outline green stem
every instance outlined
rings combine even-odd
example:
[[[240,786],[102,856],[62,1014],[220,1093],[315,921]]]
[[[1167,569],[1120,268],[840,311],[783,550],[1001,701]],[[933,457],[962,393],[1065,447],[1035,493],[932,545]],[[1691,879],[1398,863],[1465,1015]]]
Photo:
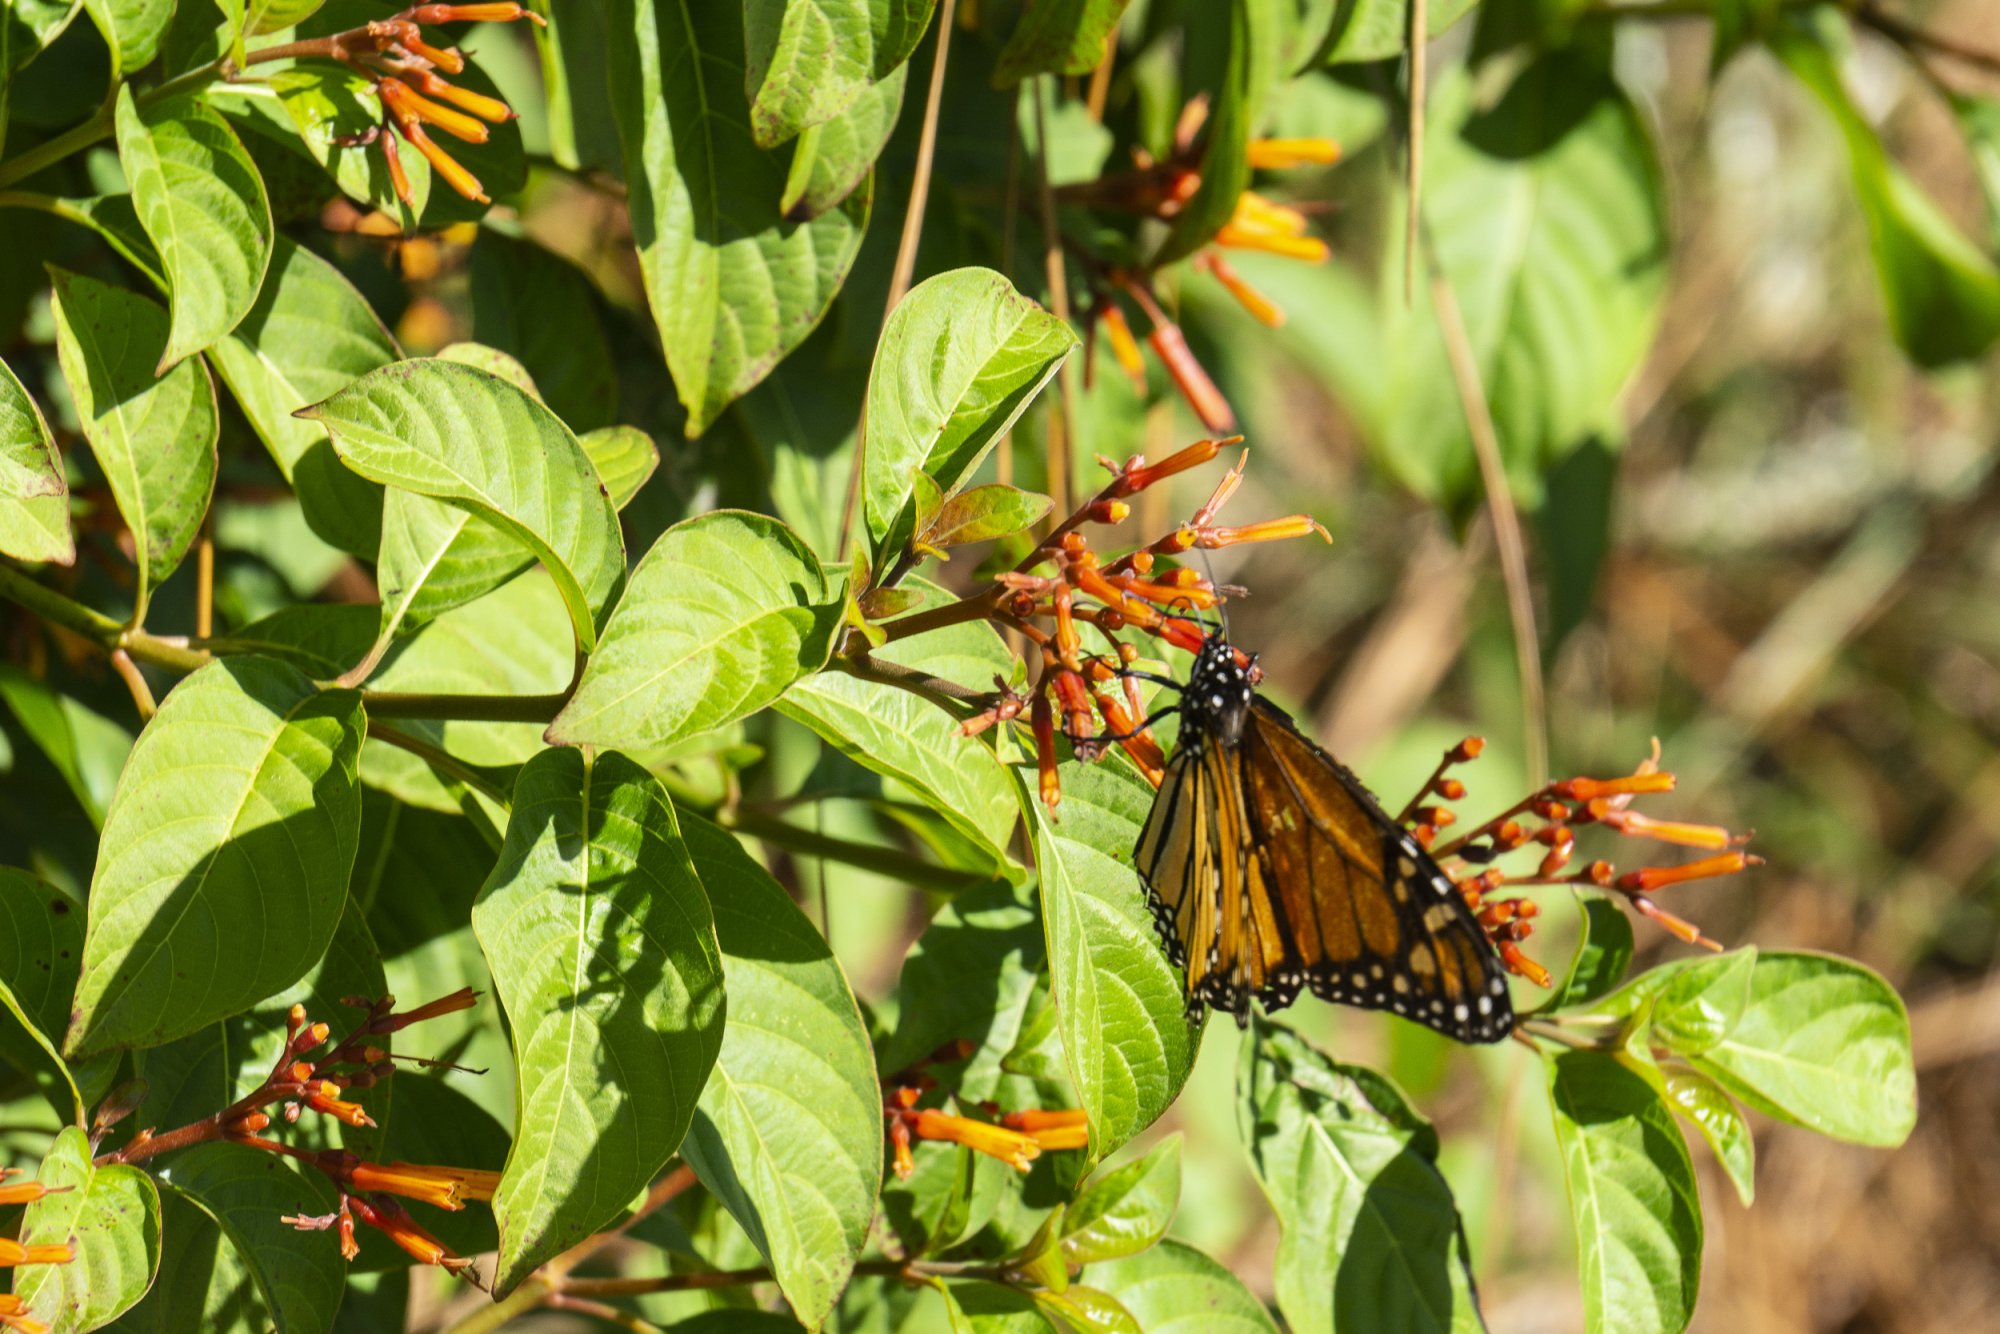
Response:
[[[473,695],[362,691],[362,698],[370,717],[506,722],[551,722],[569,700],[569,694],[508,696],[500,695]]]
[[[733,812],[716,812],[717,821],[733,831],[791,851],[827,859],[882,874],[891,878],[952,892],[990,883],[992,876],[944,867],[882,845],[863,843],[818,833],[766,815],[738,808]]]
[[[124,628],[119,622],[44,586],[8,565],[0,563],[0,595],[33,612],[44,620],[89,639],[108,650],[117,647]]]
[[[29,177],[61,160],[110,136],[114,128],[119,85],[114,84],[104,103],[90,119],[0,165],[0,188]],[[223,58],[175,77],[136,97],[136,104],[142,107],[152,105],[225,76],[230,68],[227,59]],[[251,63],[257,63],[258,55],[252,54]]]
[[[962,710],[968,707],[975,709],[990,705],[992,693],[974,690],[913,668],[874,659],[865,655],[855,657],[834,657],[828,669],[914,693],[956,716],[962,716]]]
[[[435,770],[479,792],[504,810],[511,805],[510,794],[465,763],[442,749],[402,731],[385,726],[370,718],[367,724],[368,736],[404,750],[423,760]]]
[[[892,642],[936,629],[990,617],[1004,589],[996,585],[987,590],[939,607],[880,623],[879,627],[886,635],[886,642]]]

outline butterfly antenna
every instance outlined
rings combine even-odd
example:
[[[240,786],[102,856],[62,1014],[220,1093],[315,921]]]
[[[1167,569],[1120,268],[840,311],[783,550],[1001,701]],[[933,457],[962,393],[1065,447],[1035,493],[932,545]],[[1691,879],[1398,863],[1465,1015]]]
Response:
[[[1222,594],[1222,587],[1216,579],[1207,548],[1197,548],[1210,586],[1217,594],[1216,608],[1221,622],[1221,634],[1224,642],[1232,642],[1225,599]]]

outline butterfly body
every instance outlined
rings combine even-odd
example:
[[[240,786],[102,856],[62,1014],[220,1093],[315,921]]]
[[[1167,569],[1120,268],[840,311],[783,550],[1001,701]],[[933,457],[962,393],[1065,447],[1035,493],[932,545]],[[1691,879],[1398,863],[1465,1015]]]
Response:
[[[1185,973],[1189,1012],[1211,1007],[1231,1012],[1244,1024],[1253,998],[1269,1010],[1290,1005],[1303,987],[1330,1001],[1397,1013],[1465,1042],[1494,1042],[1511,1031],[1513,1019],[1500,959],[1455,884],[1407,830],[1385,813],[1360,780],[1298,731],[1286,714],[1257,695],[1251,674],[1220,634],[1206,639],[1182,691],[1180,739],[1135,850],[1135,861],[1169,956]]]

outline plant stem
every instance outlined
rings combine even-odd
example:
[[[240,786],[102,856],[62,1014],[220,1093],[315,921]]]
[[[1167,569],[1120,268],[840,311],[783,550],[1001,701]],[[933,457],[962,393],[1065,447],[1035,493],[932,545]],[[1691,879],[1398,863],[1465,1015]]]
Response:
[[[214,654],[188,646],[183,638],[158,636],[128,627],[32,579],[8,565],[0,563],[0,596],[32,611],[43,619],[88,639],[109,652],[123,649],[131,660],[173,670],[194,671],[214,660]]]
[[[510,795],[468,765],[436,746],[396,729],[382,725],[371,717],[366,725],[368,736],[404,750],[423,760],[434,769],[476,790],[503,809],[511,805]]]
[[[944,627],[988,618],[995,608],[1001,590],[997,585],[984,591],[945,605],[882,623],[878,626],[887,636],[885,642],[893,642]]]
[[[732,812],[716,811],[715,818],[727,829],[791,851],[815,856],[950,893],[989,883],[992,876],[944,867],[882,845],[857,842],[808,830],[773,817],[739,808]]]
[[[1051,313],[1067,327],[1072,324],[1067,282],[1066,262],[1048,170],[1049,153],[1046,110],[1048,78],[1037,77],[1032,94],[1037,136],[1038,201],[1045,248],[1044,261]],[[1047,442],[1047,479],[1057,513],[1069,509],[1073,470],[1071,460],[1075,437],[1074,387],[1070,356],[1065,356],[1057,370],[1057,399]]]
[[[29,177],[55,163],[110,136],[114,128],[119,85],[114,85],[104,103],[90,119],[0,165],[0,188]],[[136,97],[134,102],[141,107],[146,107],[227,76],[231,67],[226,57],[177,76]],[[250,55],[250,64],[271,58],[260,52]]]
[[[835,657],[828,670],[839,670],[862,679],[903,689],[920,696],[949,712],[956,713],[961,706],[983,707],[991,701],[991,693],[974,690],[918,670],[887,662],[878,661],[864,654],[853,657]]]
[[[509,722],[550,722],[569,700],[568,692],[548,695],[474,695],[363,691],[362,698],[370,717]]]

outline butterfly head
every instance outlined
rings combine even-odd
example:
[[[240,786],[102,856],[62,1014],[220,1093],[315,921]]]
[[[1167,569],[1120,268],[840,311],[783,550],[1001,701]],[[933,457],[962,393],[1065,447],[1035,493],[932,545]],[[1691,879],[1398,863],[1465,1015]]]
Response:
[[[1203,745],[1212,742],[1231,749],[1238,745],[1254,699],[1254,679],[1251,671],[1240,664],[1235,650],[1219,633],[1207,635],[1198,653],[1182,694],[1183,744]]]

